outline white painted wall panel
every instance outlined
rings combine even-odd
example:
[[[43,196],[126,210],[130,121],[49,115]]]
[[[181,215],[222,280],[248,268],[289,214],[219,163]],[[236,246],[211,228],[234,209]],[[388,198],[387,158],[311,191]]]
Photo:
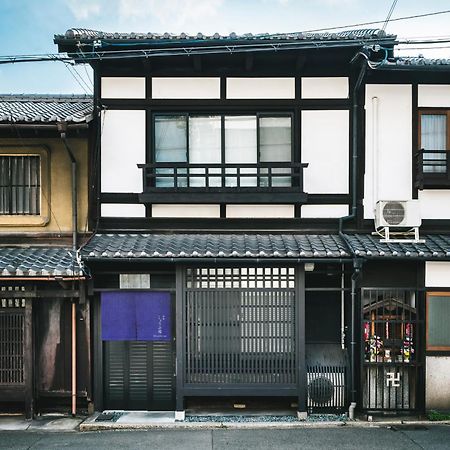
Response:
[[[295,213],[294,210],[294,205],[227,205],[226,210],[226,214],[227,218],[293,218]]]
[[[220,205],[208,205],[186,204],[157,204],[152,206],[152,217],[172,217],[195,218],[199,217],[210,218],[216,218],[220,217]]]
[[[152,80],[152,98],[157,99],[220,99],[220,78],[212,77],[154,77]]]
[[[345,194],[349,192],[349,112],[345,110],[321,110],[319,111],[302,111],[301,121],[301,144],[302,162],[310,164],[304,171],[304,186],[305,192],[313,194],[319,193],[330,194],[336,193]]]
[[[445,357],[441,356],[437,357],[433,356],[426,356],[426,394],[425,405],[426,409],[450,410],[450,357]]]
[[[135,217],[145,217],[146,213],[145,210],[145,206],[141,204],[101,204],[101,217]]]
[[[419,191],[418,195],[422,219],[450,219],[450,190],[423,190]]]
[[[418,85],[418,107],[450,107],[450,85]]]
[[[348,98],[349,94],[349,83],[347,77],[303,77],[301,80],[301,97],[304,99]]]
[[[425,262],[425,287],[450,287],[450,262]]]
[[[144,110],[107,110],[102,112],[101,162],[101,188],[102,192],[120,193],[121,192],[130,192],[137,193],[142,192],[142,170],[137,167],[137,163],[145,163],[145,159],[146,114]]]
[[[347,205],[303,205],[301,208],[301,218],[339,218],[345,216],[349,214],[349,209]]]
[[[377,200],[411,200],[412,182],[412,101],[411,97],[412,91],[411,85],[397,85],[367,85],[365,102],[366,116],[366,146],[364,198],[364,218],[369,219],[374,218],[374,208]],[[374,175],[378,172],[377,182],[374,187]],[[374,191],[379,193],[374,195]]]
[[[107,99],[145,99],[146,95],[145,77],[101,77],[101,97]]]
[[[227,78],[226,83],[227,99],[295,99],[295,78],[258,78],[252,77],[250,78]]]

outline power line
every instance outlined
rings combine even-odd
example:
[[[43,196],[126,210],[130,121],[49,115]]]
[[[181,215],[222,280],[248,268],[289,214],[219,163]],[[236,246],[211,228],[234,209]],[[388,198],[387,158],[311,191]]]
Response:
[[[352,24],[341,26],[329,27],[325,28],[313,29],[304,31],[304,33],[308,33],[315,32],[342,29],[361,26],[377,24],[384,23],[385,19],[383,20],[367,22]],[[443,10],[434,12],[415,15],[401,17],[390,19],[390,22],[406,20],[438,15],[450,13],[450,10]]]
[[[384,32],[386,28],[389,21],[394,10],[398,0],[394,0],[389,11],[386,19],[383,25],[382,29]]]

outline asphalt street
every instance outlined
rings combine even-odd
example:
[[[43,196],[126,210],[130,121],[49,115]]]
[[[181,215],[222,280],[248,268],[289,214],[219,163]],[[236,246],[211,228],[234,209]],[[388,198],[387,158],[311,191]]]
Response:
[[[414,426],[399,426],[391,428],[357,428],[349,427],[335,428],[263,429],[239,430],[216,429],[212,430],[154,430],[79,432],[4,431],[0,432],[0,449],[109,449],[156,449],[160,450],[171,449],[195,450],[212,449],[321,449],[396,449],[450,449],[450,425]]]

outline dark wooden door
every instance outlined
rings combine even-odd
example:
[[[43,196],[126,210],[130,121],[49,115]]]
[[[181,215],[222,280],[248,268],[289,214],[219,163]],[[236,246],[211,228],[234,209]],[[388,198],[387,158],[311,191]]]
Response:
[[[148,410],[174,410],[174,350],[173,341],[163,342],[139,341],[104,341],[105,394],[104,399],[105,409]]]

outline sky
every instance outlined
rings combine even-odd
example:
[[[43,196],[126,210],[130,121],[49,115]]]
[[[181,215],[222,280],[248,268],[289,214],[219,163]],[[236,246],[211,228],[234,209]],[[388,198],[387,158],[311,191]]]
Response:
[[[53,34],[64,34],[68,28],[86,28],[114,32],[158,32],[220,34],[240,33],[278,33],[310,30],[320,28],[341,26],[385,19],[394,0],[38,0],[0,0],[0,55],[42,54],[58,52],[53,40]],[[0,64],[0,93],[89,93],[92,88],[92,74],[89,66],[81,65],[72,70],[61,62]],[[449,36],[450,13],[433,16],[389,23],[385,30],[401,38],[436,37]],[[392,18],[422,14],[450,9],[450,0],[398,0]],[[450,43],[441,44],[435,49],[410,47],[398,54],[418,55],[422,54],[428,57],[450,58]],[[371,25],[360,28],[382,27],[382,25]]]

